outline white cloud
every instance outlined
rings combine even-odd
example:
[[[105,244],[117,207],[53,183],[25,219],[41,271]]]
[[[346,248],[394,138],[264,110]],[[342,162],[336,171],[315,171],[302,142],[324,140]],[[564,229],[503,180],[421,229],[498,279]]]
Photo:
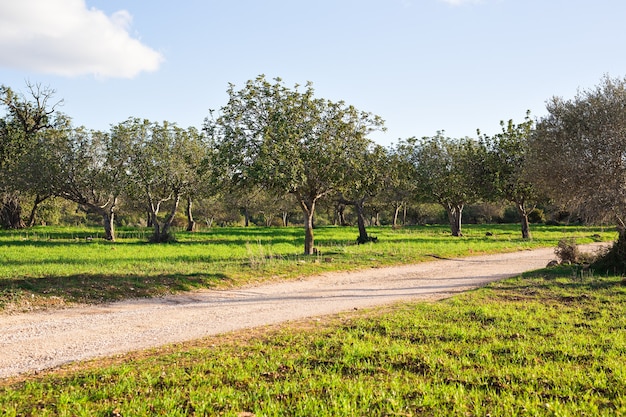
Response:
[[[97,9],[88,9],[84,0],[2,0],[0,4],[0,66],[8,67],[72,77],[87,74],[105,78],[113,77],[131,78],[144,71],[154,71],[158,69],[164,56],[130,36],[128,31],[132,22],[132,16],[126,11],[119,11],[110,16]]]

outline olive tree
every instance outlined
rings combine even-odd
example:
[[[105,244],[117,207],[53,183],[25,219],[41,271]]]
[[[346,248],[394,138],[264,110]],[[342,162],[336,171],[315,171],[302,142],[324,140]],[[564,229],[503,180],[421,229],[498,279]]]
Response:
[[[409,158],[410,154],[403,153],[402,146],[397,147],[393,146],[387,150],[388,155],[387,160],[387,168],[385,171],[384,188],[378,198],[388,204],[393,208],[392,224],[394,228],[398,226],[398,219],[400,211],[404,209],[405,215],[410,202],[414,200],[416,196],[418,187],[415,181],[415,177],[413,173],[413,165]]]
[[[129,194],[142,197],[150,216],[153,232],[152,241],[158,243],[172,240],[171,228],[181,200],[197,183],[198,170],[201,160],[194,154],[203,147],[201,134],[195,128],[184,129],[168,122],[158,123],[132,118],[113,127],[111,133],[121,143],[128,143],[129,161],[126,172],[129,177]],[[163,219],[159,215],[161,207],[169,202],[169,209]]]
[[[359,234],[357,242],[361,244],[374,240],[368,235],[365,224],[365,204],[370,200],[380,193],[385,186],[385,181],[387,177],[388,163],[387,154],[382,146],[376,145],[370,147],[364,148],[360,153],[353,155],[348,164],[348,180],[340,189],[338,201],[339,203],[353,206],[357,215],[357,223]]]
[[[41,159],[45,164],[53,195],[75,202],[85,211],[102,217],[105,240],[115,241],[115,231],[114,227],[115,215],[119,207],[120,199],[126,185],[126,166],[128,155],[123,149],[119,149],[114,140],[108,133],[89,130],[83,127],[73,128],[69,126],[66,130],[58,132],[46,142],[46,146],[42,146],[43,154]]]
[[[25,171],[23,158],[37,148],[37,134],[54,126],[54,115],[57,107],[61,102],[52,103],[55,91],[49,88],[28,83],[29,96],[18,93],[6,86],[0,86],[0,105],[4,106],[5,113],[0,119],[0,225],[7,228],[21,228],[25,226],[22,216],[22,211],[19,194],[27,185],[23,180],[23,175],[29,172]]]
[[[216,119],[206,118],[206,129],[216,141],[223,165],[229,176],[236,182],[248,182],[258,184],[277,192],[290,193],[295,197],[304,215],[305,242],[304,254],[314,254],[313,220],[317,202],[347,182],[350,160],[370,145],[370,140],[366,136],[374,129],[382,128],[383,122],[379,117],[356,109],[342,102],[335,102],[314,97],[313,87],[309,82],[302,91],[297,84],[293,89],[287,88],[278,77],[273,84],[262,76],[247,82],[244,88],[237,91],[232,83],[228,90],[229,100]]]
[[[516,124],[511,119],[507,123],[500,121],[502,131],[494,136],[480,135],[481,143],[484,147],[483,156],[477,158],[483,161],[481,172],[476,174],[483,177],[481,185],[487,199],[494,200],[506,200],[515,204],[521,223],[522,239],[531,239],[528,215],[535,208],[538,197],[538,193],[529,172],[530,155],[529,144],[529,139],[533,130],[534,121],[530,117],[530,113],[527,113],[524,123]]]
[[[558,97],[551,98],[547,104],[548,115],[540,119],[530,141],[533,174],[538,184],[558,203],[578,212],[587,219],[593,221],[610,221],[616,223],[620,232],[618,246],[626,244],[626,79],[615,79],[605,76],[597,87],[578,92],[574,98],[568,100]]]
[[[479,194],[475,182],[474,172],[480,164],[477,154],[477,142],[469,138],[455,139],[443,136],[443,132],[439,132],[434,137],[425,137],[420,140],[415,138],[410,138],[400,143],[398,150],[411,163],[418,196],[424,202],[435,202],[443,206],[447,212],[451,230],[452,236],[462,236],[462,212],[465,205],[477,200]]]

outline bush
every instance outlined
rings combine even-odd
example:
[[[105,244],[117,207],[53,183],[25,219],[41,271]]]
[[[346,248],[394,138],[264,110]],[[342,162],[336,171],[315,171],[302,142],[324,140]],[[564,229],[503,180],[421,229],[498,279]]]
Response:
[[[555,253],[560,263],[572,264],[580,261],[581,254],[577,244],[574,238],[568,238],[559,240]]]
[[[595,270],[602,261],[602,260],[607,257],[607,252],[589,253],[581,252],[574,238],[566,238],[560,240],[555,251],[559,263],[570,264],[580,264],[593,265]]]
[[[513,223],[517,223],[520,221],[519,214],[516,208],[512,206],[508,206],[504,211],[502,219],[503,223],[511,224]]]
[[[612,246],[603,253],[599,255],[597,260],[593,264],[594,269],[596,269],[605,272],[616,274],[622,274],[626,273],[626,231],[620,231],[619,238]]]
[[[545,215],[543,210],[541,209],[535,208],[528,214],[528,218],[529,222],[534,224],[541,223],[545,222]]]

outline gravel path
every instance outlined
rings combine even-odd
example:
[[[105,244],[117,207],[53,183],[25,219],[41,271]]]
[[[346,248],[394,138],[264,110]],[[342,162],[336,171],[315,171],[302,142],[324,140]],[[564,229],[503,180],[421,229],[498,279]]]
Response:
[[[542,268],[554,257],[553,248],[459,259],[441,260],[413,265],[373,269],[346,273],[330,273],[300,280],[269,284],[233,290],[217,291],[208,290],[161,298],[133,300],[102,305],[11,315],[0,315],[0,378],[35,372],[72,362],[164,345],[242,329],[373,306],[403,300],[437,299],[527,271]]]

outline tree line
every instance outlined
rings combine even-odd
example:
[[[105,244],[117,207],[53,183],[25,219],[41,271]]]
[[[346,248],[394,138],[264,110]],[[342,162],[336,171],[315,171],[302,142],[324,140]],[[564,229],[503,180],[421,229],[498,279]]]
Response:
[[[190,231],[194,228],[193,212],[194,202],[257,194],[264,195],[264,204],[284,213],[290,212],[288,196],[299,208],[304,226],[304,254],[314,254],[314,223],[317,206],[323,201],[332,201],[341,215],[341,207],[350,206],[356,214],[360,244],[374,239],[366,231],[366,207],[379,200],[393,207],[394,224],[400,210],[412,201],[436,203],[446,210],[452,236],[462,236],[462,214],[466,205],[481,202],[508,202],[515,207],[520,220],[522,238],[531,239],[529,215],[537,204],[548,202],[574,212],[585,221],[614,222],[620,230],[620,242],[625,236],[626,80],[604,77],[596,88],[579,92],[572,100],[554,97],[547,101],[547,115],[533,120],[528,112],[522,122],[501,122],[500,132],[489,136],[478,131],[475,137],[449,138],[443,130],[430,137],[400,139],[398,143],[385,148],[368,138],[372,132],[385,129],[383,118],[344,103],[316,97],[311,83],[289,87],[279,78],[270,80],[261,75],[239,88],[232,84],[228,86],[228,101],[221,109],[209,113],[201,129],[183,128],[173,123],[130,118],[104,132],[74,126],[69,116],[61,113],[52,88],[29,84],[27,94],[21,94],[6,86],[0,87],[0,101],[6,111],[0,119],[0,225],[5,228],[21,228],[33,223],[37,207],[49,198],[59,197],[102,219],[105,239],[115,240],[115,218],[122,209],[143,211],[153,229],[152,242],[172,240],[171,228],[175,217],[183,204]],[[32,196],[32,211],[26,223],[22,207],[24,195]]]

